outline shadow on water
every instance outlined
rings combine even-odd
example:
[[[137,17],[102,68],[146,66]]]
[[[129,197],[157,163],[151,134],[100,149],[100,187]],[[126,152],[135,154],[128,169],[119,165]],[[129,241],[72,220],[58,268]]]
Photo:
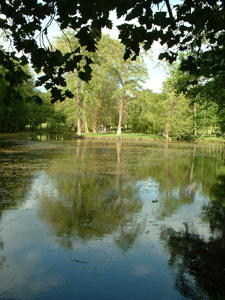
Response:
[[[31,136],[28,136],[28,140],[49,141],[65,141],[72,140],[76,135],[75,133],[71,133],[55,132],[43,132],[39,131],[41,132],[34,132],[29,135]]]
[[[161,239],[165,242],[166,248],[170,254],[169,266],[178,268],[177,274],[175,282],[175,288],[185,297],[189,299],[207,299],[220,300],[225,299],[225,175],[220,175],[217,179],[217,183],[211,186],[210,191],[212,197],[212,201],[202,207],[202,220],[209,223],[211,231],[211,235],[206,239],[197,233],[186,224],[185,224],[185,230],[178,232],[171,228],[163,228],[161,235]],[[198,288],[194,289],[193,286]]]

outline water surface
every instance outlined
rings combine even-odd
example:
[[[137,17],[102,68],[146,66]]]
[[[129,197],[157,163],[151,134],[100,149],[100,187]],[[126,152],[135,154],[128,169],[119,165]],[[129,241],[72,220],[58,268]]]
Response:
[[[224,163],[225,151],[222,146],[209,145],[150,143],[134,143],[123,141],[91,141],[87,140],[65,141],[42,141],[5,142],[0,145],[0,186],[0,299],[175,299],[225,299],[225,168]]]

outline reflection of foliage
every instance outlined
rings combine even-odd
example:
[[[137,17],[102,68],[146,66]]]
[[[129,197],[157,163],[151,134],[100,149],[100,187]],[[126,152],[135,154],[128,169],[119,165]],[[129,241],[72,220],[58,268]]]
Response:
[[[133,220],[129,220],[129,222],[127,225],[126,222],[120,226],[120,228],[118,234],[115,239],[115,243],[124,251],[128,251],[133,245],[135,241],[141,232],[143,232],[145,226],[144,222],[143,224],[137,223],[137,219],[136,221],[134,217]]]
[[[217,200],[225,202],[225,188],[224,190],[225,184],[225,175],[220,175],[216,178],[218,179],[217,185],[216,183],[211,189],[212,194],[214,195]]]
[[[219,176],[218,177],[218,182],[214,185],[212,186],[211,191],[213,197],[214,197],[213,201],[208,204],[208,205],[204,206],[203,217],[203,219],[209,222],[210,226],[212,232],[218,232],[225,241],[225,175],[221,175]],[[225,251],[224,249],[224,253],[225,255]]]
[[[91,144],[91,148],[85,141],[82,143],[77,143],[76,151],[66,152],[66,155],[55,160],[56,163],[52,162],[51,166],[48,171],[49,176],[47,188],[40,191],[38,196],[42,204],[42,208],[39,213],[40,218],[49,224],[63,246],[71,249],[73,240],[76,236],[84,241],[94,238],[101,238],[108,234],[120,231],[120,238],[126,239],[127,246],[121,248],[125,250],[129,248],[140,232],[140,226],[136,221],[135,215],[142,209],[142,203],[138,195],[138,188],[135,184],[136,180],[136,173],[132,176],[128,170],[124,171],[122,163],[120,159],[120,148],[116,149],[116,144],[111,148],[105,148],[100,145]],[[57,191],[57,196],[49,195],[48,191],[50,186]],[[132,226],[132,232],[127,232],[126,224]],[[130,236],[136,235],[134,239]]]
[[[4,267],[6,261],[6,257],[4,256],[0,256],[0,269],[1,271]],[[3,250],[4,245],[3,241],[0,240],[0,250]]]
[[[224,287],[225,283],[225,202],[225,176],[220,176],[217,183],[212,186],[211,191],[214,197],[214,201],[211,202],[203,207],[203,218],[209,222],[211,230],[211,237],[207,240],[190,230],[187,224],[184,232],[177,232],[170,228],[166,229],[162,231],[162,239],[166,241],[166,244],[171,256],[169,262],[171,266],[178,268],[178,272],[175,285],[182,295],[186,297],[191,297],[191,299],[199,299],[199,295],[208,295],[205,299],[225,299],[225,293]],[[196,297],[192,297],[191,280],[195,281],[195,286],[202,292],[197,292]]]
[[[61,181],[60,178],[56,178],[57,188],[59,192],[59,196],[53,202],[51,197],[45,196],[44,193],[39,194],[43,207],[40,213],[40,218],[51,224],[51,227],[55,232],[61,243],[65,246],[71,238],[77,236],[84,240],[87,240],[94,237],[101,237],[114,231],[125,224],[134,222],[133,215],[141,209],[142,205],[139,199],[134,197],[136,192],[129,183],[123,181],[123,190],[119,190],[116,184],[116,177],[112,176],[99,176],[95,175],[89,176],[76,175],[76,176],[67,177],[66,182]]]
[[[157,157],[146,158],[146,162],[151,166],[150,176],[159,183],[160,199],[160,206],[157,215],[158,219],[163,219],[168,216],[171,216],[181,205],[193,203],[195,198],[196,190],[201,190],[201,193],[208,195],[210,185],[215,180],[217,167],[221,164],[221,149],[210,148],[203,151],[200,147],[192,146],[189,149],[185,148],[181,145],[178,150],[172,146],[165,148],[164,160],[157,160]],[[152,165],[153,160],[156,162]]]
[[[119,244],[122,249],[128,249],[133,243],[132,239],[136,236],[142,226],[135,223],[135,214],[140,210],[142,205],[138,196],[138,181],[153,178],[157,183],[159,191],[159,197],[163,197],[162,201],[158,201],[160,204],[158,214],[160,219],[173,214],[181,205],[194,202],[195,196],[195,191],[201,189],[201,193],[208,194],[209,188],[207,183],[214,181],[217,166],[221,164],[221,152],[210,149],[203,149],[191,146],[188,150],[187,146],[177,146],[169,145],[165,150],[165,145],[156,145],[148,147],[136,144],[127,146],[124,144],[120,146],[114,143],[83,140],[76,142],[76,147],[70,145],[65,153],[61,152],[57,153],[47,170],[51,184],[57,191],[57,196],[53,197],[43,190],[39,196],[43,207],[40,213],[40,218],[49,224],[63,246],[72,247],[74,237],[79,237],[84,240],[96,237],[102,237],[119,229],[119,237],[115,236],[115,242]],[[135,224],[135,228],[127,230],[128,224]],[[137,148],[141,154],[137,156]],[[123,242],[118,240],[123,238]]]
[[[1,256],[0,259],[0,270],[3,270],[5,268],[6,258],[5,256]]]
[[[196,234],[189,232],[188,227],[187,231],[178,233],[171,229],[166,230],[161,237],[166,241],[168,249],[171,255],[170,261],[170,265],[178,268],[178,272],[175,285],[182,295],[188,298],[192,292],[192,286],[187,282],[191,279],[195,281],[196,286],[202,291],[202,294],[208,294],[211,299],[221,299],[225,296],[224,292],[225,264],[225,240],[221,238],[211,239],[206,241]],[[199,297],[194,298],[199,300]]]

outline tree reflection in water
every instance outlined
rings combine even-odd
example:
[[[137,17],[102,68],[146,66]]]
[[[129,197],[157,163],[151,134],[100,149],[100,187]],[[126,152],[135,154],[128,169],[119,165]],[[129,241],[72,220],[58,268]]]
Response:
[[[166,242],[166,246],[170,254],[169,266],[178,268],[175,284],[175,288],[185,297],[192,299],[225,299],[225,175],[218,176],[218,182],[212,186],[211,191],[213,199],[209,204],[203,206],[203,221],[209,222],[211,233],[210,237],[207,239],[194,232],[186,223],[183,231],[177,232],[171,228],[163,229],[162,231],[161,238]]]
[[[57,165],[52,162],[51,166],[48,170],[48,176],[49,185],[54,186],[57,192],[57,196],[49,195],[48,188],[39,191],[37,196],[42,205],[39,214],[40,219],[49,225],[56,236],[59,243],[65,248],[72,249],[74,241],[78,239],[85,241],[92,239],[100,239],[109,234],[114,234],[115,243],[125,252],[129,249],[143,230],[143,224],[137,221],[137,213],[141,211],[142,206],[142,202],[138,194],[138,187],[135,186],[136,178],[132,178],[129,172],[122,171],[121,142],[118,142],[115,149],[102,150],[99,146],[93,147],[91,155],[92,160],[89,159],[90,154],[86,153],[89,150],[86,144],[77,142],[77,152],[72,152],[64,159],[60,161],[56,160]],[[111,160],[113,168],[106,167]]]
[[[1,254],[0,259],[0,270],[3,270],[5,266],[6,260],[5,256],[2,256]],[[1,251],[4,247],[4,244],[2,240],[0,240],[0,249]]]

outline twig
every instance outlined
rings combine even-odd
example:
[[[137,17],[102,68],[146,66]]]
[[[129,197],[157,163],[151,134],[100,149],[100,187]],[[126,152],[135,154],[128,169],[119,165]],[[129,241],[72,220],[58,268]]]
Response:
[[[88,264],[90,262],[86,261],[81,261],[73,259],[72,260],[72,261],[83,264]]]

